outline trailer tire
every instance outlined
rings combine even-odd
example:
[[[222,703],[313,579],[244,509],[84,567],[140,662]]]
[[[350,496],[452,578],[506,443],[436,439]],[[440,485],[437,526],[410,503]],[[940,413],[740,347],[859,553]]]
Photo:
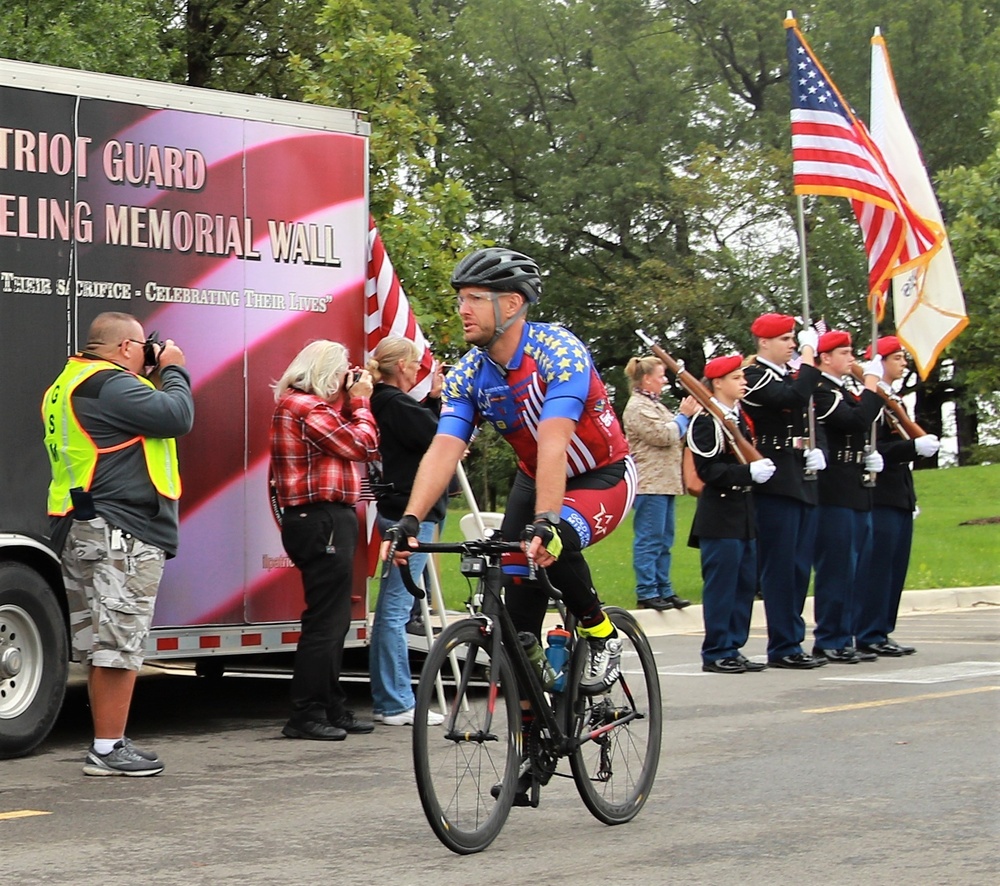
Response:
[[[63,613],[53,589],[38,572],[21,563],[0,561],[0,759],[24,755],[36,748],[48,735],[57,719],[65,696],[68,670],[68,635]]]

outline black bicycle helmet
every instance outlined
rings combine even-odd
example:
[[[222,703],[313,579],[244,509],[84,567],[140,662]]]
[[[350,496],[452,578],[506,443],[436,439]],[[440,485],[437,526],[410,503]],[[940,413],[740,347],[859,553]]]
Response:
[[[536,263],[528,256],[507,248],[490,247],[475,251],[461,260],[456,267],[451,278],[451,284],[456,290],[468,286],[480,286],[494,290],[519,292],[532,304],[539,302],[541,290],[540,272]]]

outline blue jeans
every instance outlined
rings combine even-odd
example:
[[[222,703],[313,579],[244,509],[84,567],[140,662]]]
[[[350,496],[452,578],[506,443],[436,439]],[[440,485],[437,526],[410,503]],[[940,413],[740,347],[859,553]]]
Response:
[[[369,651],[369,665],[373,706],[373,712],[391,716],[401,713],[415,706],[405,627],[410,617],[411,607],[414,599],[404,585],[399,569],[393,566],[388,575],[381,583],[375,612]],[[415,580],[419,581],[427,561],[428,554],[415,553],[410,556],[410,568]],[[429,542],[433,540],[435,526],[434,522],[421,522],[418,537],[420,542]],[[382,535],[396,522],[380,516],[376,520]]]
[[[635,496],[633,528],[633,564],[636,580],[636,593],[638,601],[670,596],[674,593],[670,577],[671,551],[675,535],[675,496],[662,494],[644,494]]]

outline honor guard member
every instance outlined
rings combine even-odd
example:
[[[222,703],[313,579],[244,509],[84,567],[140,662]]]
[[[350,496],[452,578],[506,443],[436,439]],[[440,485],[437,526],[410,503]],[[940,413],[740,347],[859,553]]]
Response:
[[[882,373],[881,359],[877,358],[864,366],[864,389],[859,396],[845,387],[844,379],[854,362],[850,334],[835,329],[819,337],[817,352],[822,378],[815,395],[816,418],[824,426],[829,458],[828,467],[818,476],[819,502],[814,558],[815,580],[814,584],[815,638],[813,656],[835,663],[851,664],[878,658],[873,653],[859,653],[853,646],[854,596],[861,550],[871,530],[872,476],[883,468],[883,458],[869,444],[872,423],[881,411],[881,400],[874,391]]]
[[[705,484],[698,501],[689,541],[690,546],[699,548],[703,583],[703,610],[705,637],[702,648],[702,671],[730,674],[765,670],[766,665],[746,658],[741,651],[748,638],[754,597],[757,585],[756,532],[751,488],[756,484],[766,484],[775,472],[774,462],[767,458],[742,464],[726,441],[718,422],[711,413],[703,411],[694,418],[688,430],[688,445],[693,454],[696,471]],[[705,380],[719,406],[733,420],[748,439],[752,436],[751,428],[738,405],[746,390],[741,354],[735,354],[712,359],[705,366]]]
[[[916,499],[910,463],[917,457],[933,457],[941,446],[938,437],[930,433],[910,438],[900,433],[898,424],[888,409],[884,408],[877,420],[877,448],[885,462],[885,469],[877,474],[873,497],[871,542],[864,547],[859,568],[856,605],[855,630],[856,648],[861,652],[873,653],[880,656],[897,657],[914,653],[915,647],[899,645],[889,636],[895,629],[897,613],[910,557]],[[882,383],[888,391],[907,372],[907,358],[899,338],[892,335],[878,338],[877,351],[883,362]],[[876,556],[879,568],[871,568]]]
[[[818,484],[806,478],[806,472],[822,471],[826,464],[822,448],[809,446],[809,401],[821,377],[813,362],[818,335],[811,329],[801,330],[798,339],[802,362],[795,373],[788,364],[795,350],[794,317],[770,312],[757,318],[750,328],[757,345],[757,355],[744,371],[748,387],[742,406],[755,429],[757,450],[776,464],[776,474],[764,485],[755,485],[753,492],[758,534],[759,585],[764,598],[768,633],[767,660],[772,667],[807,670],[825,664],[825,659],[817,660],[804,652],[805,623],[802,616],[811,570]]]

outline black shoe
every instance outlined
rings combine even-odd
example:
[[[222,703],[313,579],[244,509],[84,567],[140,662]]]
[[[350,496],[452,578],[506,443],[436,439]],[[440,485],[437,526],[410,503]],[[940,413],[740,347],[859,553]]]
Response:
[[[768,665],[764,663],[754,661],[747,658],[741,654],[736,657],[744,666],[745,671],[750,672],[759,672],[767,669]]]
[[[852,647],[846,647],[839,649],[825,649],[818,647],[814,647],[812,651],[813,658],[824,659],[829,663],[855,664],[860,663],[861,659]]]
[[[328,741],[340,741],[346,739],[347,731],[326,721],[299,721],[289,720],[282,729],[282,734],[289,738]]]
[[[898,644],[893,639],[888,638],[883,645],[893,648],[900,651],[902,655],[908,655],[913,654],[917,651],[915,647]]]
[[[533,806],[537,807],[538,803],[532,804],[529,793],[532,785],[531,765],[530,758],[524,756],[519,769],[519,773],[512,805],[519,807],[528,807]],[[497,782],[491,787],[490,794],[493,799],[498,799],[502,790],[502,782]]]
[[[677,594],[672,594],[662,599],[666,602],[670,604],[675,608],[679,610],[687,607],[691,605],[691,601],[686,599],[680,598]]]
[[[877,661],[878,656],[875,652],[861,649],[854,647],[847,647],[846,650],[854,653],[860,661],[866,662]]]
[[[706,672],[711,672],[725,674],[729,674],[744,673],[747,669],[739,658],[725,658],[707,662],[703,662],[702,670]]]
[[[374,731],[374,722],[370,721],[357,719],[353,711],[349,710],[345,710],[340,716],[334,717],[330,717],[330,723],[335,727],[342,729],[348,734],[367,734]]]
[[[659,611],[664,611],[674,609],[674,604],[668,600],[658,597],[642,599],[637,601],[638,607]]]
[[[887,643],[874,643],[872,644],[859,644],[857,648],[860,653],[869,653],[874,654],[877,656],[900,657],[906,654],[898,648]]]
[[[801,652],[799,653],[768,659],[768,665],[773,668],[790,669],[812,669],[826,665],[826,659],[817,659]]]

